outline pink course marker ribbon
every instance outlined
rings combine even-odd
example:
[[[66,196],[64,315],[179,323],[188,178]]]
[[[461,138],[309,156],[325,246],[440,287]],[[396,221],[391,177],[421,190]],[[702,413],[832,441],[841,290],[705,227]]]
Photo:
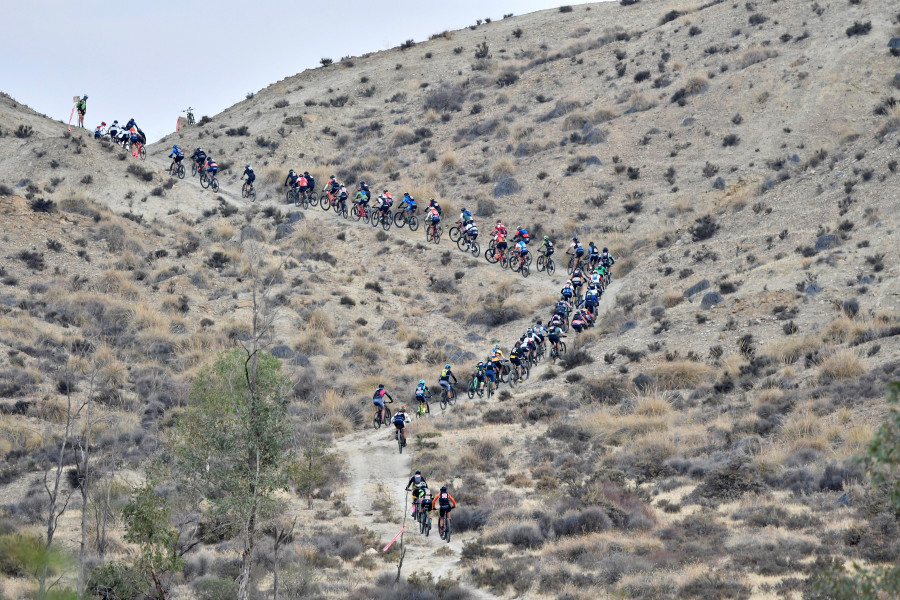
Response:
[[[387,545],[383,548],[382,552],[386,552],[389,548],[405,530],[405,526],[404,525],[401,529]]]
[[[70,118],[68,124],[68,131],[71,132],[71,121],[74,115],[75,110],[76,106],[74,105],[73,104],[73,108],[70,114]]]

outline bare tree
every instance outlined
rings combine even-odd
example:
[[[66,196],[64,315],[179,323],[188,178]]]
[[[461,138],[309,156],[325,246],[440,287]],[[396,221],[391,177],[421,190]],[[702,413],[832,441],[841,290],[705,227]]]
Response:
[[[280,527],[276,524],[273,548],[274,561],[273,570],[274,581],[273,582],[273,600],[278,600],[279,574],[280,570],[279,553],[284,544],[289,543],[293,540],[293,534],[296,524],[296,516],[289,526],[284,522]]]

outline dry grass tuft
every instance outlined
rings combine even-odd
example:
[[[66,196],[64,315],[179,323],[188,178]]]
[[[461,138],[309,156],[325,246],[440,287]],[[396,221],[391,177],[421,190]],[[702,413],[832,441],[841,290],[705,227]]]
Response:
[[[712,378],[715,371],[709,366],[702,363],[690,361],[674,361],[658,364],[651,372],[659,386],[664,389],[677,389],[697,386]]]
[[[819,377],[820,381],[825,382],[847,379],[858,377],[865,373],[865,369],[862,362],[856,354],[849,350],[841,350],[831,355],[822,362],[819,369]]]

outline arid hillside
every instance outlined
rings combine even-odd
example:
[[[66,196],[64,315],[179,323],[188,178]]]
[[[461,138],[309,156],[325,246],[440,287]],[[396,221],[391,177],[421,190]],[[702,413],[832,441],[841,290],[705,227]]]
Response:
[[[297,456],[320,460],[321,476],[305,488],[295,481],[261,531],[252,573],[253,598],[277,593],[294,598],[821,598],[816,578],[832,564],[892,564],[900,552],[900,519],[859,461],[886,414],[887,383],[900,379],[900,286],[896,261],[900,221],[900,57],[887,46],[900,32],[900,13],[892,2],[608,2],[504,18],[360,57],[323,57],[323,67],[290,76],[148,148],[146,160],[40,115],[4,94],[0,100],[0,448],[0,551],[25,535],[45,537],[65,497],[52,545],[76,556],[85,530],[84,559],[59,568],[63,583],[76,588],[79,561],[94,592],[105,566],[134,563],[138,548],[126,541],[121,511],[136,484],[169,460],[173,427],[189,407],[188,393],[200,370],[226,349],[263,343],[292,383],[288,406]],[[566,279],[565,250],[573,236],[608,247],[617,259],[593,329],[568,333],[565,358],[536,364],[526,382],[414,419],[403,455],[387,429],[373,429],[371,395],[378,382],[408,405],[420,377],[433,386],[447,361],[466,385],[473,367],[496,343],[505,349],[539,318],[546,321]],[[332,173],[348,184],[441,201],[447,230],[463,206],[474,212],[484,249],[496,219],[557,243],[557,270],[522,276],[461,251],[448,239],[426,244],[424,229],[384,229],[318,209],[285,204],[283,181],[289,168],[311,172],[320,188]],[[163,581],[170,598],[234,597],[242,547],[204,501],[190,503],[176,471],[161,469],[156,494],[171,507],[183,567]],[[395,584],[400,544],[381,550],[404,523],[406,480],[416,467],[435,485],[447,484],[458,501],[451,544],[407,530],[400,583]],[[221,165],[219,193],[201,188],[196,177],[167,174],[171,144],[205,148]],[[0,560],[0,597],[23,598],[36,586],[34,572],[14,560]],[[256,203],[241,198],[239,177],[248,162],[258,172]],[[53,502],[54,473],[64,474]]]

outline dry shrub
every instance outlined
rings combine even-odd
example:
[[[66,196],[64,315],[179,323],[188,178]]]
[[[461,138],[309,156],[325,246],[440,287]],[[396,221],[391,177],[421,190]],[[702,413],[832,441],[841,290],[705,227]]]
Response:
[[[834,343],[843,343],[855,338],[867,330],[867,325],[863,322],[857,321],[845,315],[841,315],[833,320],[827,327],[824,334],[824,341]]]
[[[862,362],[856,354],[849,350],[841,350],[831,355],[822,362],[819,369],[819,379],[823,382],[827,382],[858,377],[865,373],[865,369]]]
[[[665,394],[658,390],[650,390],[647,394],[639,396],[635,399],[634,406],[634,414],[646,417],[661,417],[671,413],[671,406],[669,401]]]
[[[586,431],[590,433],[594,440],[605,445],[611,445],[618,446],[630,443],[636,438],[654,432],[663,432],[668,430],[668,425],[665,419],[654,417],[649,417],[633,414],[618,415],[614,416],[602,411],[593,411],[586,414],[583,421],[583,425]]]
[[[499,180],[512,175],[515,173],[515,164],[509,159],[503,158],[505,159],[500,159],[494,162],[492,166],[492,173],[494,180]]]
[[[446,170],[451,170],[456,168],[457,164],[457,158],[454,152],[448,151],[443,154],[440,158],[441,167]]]
[[[817,348],[820,342],[810,337],[800,338],[792,336],[768,342],[762,346],[762,354],[766,355],[786,365],[793,364],[807,353]]]
[[[711,378],[714,374],[713,369],[707,365],[691,361],[674,361],[659,364],[651,371],[654,378],[663,389],[677,389],[696,386]]]
[[[319,415],[323,416],[331,431],[335,433],[348,433],[357,427],[361,426],[367,415],[365,409],[367,405],[354,395],[345,393],[345,391],[329,388],[323,394],[319,403]]]
[[[306,314],[303,318],[303,327],[306,331],[315,332],[329,336],[333,335],[334,329],[334,323],[330,314],[320,307]]]
[[[326,354],[328,339],[319,333],[312,331],[307,331],[294,340],[292,346],[296,351],[308,356],[321,355]]]
[[[672,290],[667,292],[663,295],[663,302],[666,308],[672,308],[684,301],[684,294],[680,292]]]
[[[822,429],[821,419],[816,414],[809,410],[795,411],[782,424],[780,430],[780,437],[783,441],[795,444],[818,436]]]
[[[477,472],[481,472],[492,469],[497,467],[498,463],[503,460],[503,456],[500,446],[494,441],[490,439],[483,439],[473,443],[469,443],[461,455],[458,462],[458,468],[463,471],[470,470]]]

